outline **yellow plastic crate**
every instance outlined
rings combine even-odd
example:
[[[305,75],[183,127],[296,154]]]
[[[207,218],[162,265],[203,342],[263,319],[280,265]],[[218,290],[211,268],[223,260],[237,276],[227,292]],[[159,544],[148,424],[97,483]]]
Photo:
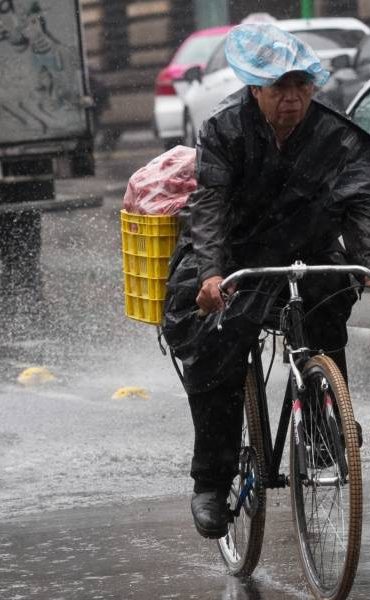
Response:
[[[170,257],[176,243],[177,235],[150,235],[146,236],[140,234],[123,232],[122,238],[123,240],[123,251],[134,255],[148,257],[153,257],[157,258],[162,257]]]
[[[161,323],[163,311],[163,300],[152,300],[131,296],[125,293],[125,313],[129,318],[150,324],[157,325]]]
[[[138,234],[146,236],[168,235],[171,236],[176,235],[178,230],[178,218],[164,215],[142,215],[127,213],[126,211],[122,211],[121,223],[123,232]]]
[[[158,278],[162,279],[167,277],[169,258],[167,257],[159,257],[161,258],[138,256],[127,252],[123,252],[123,269],[125,274],[128,274],[140,276],[145,276],[151,278]]]
[[[179,230],[179,223],[176,217],[164,215],[134,215],[121,210],[121,219],[122,248],[124,281],[125,312],[128,317],[151,324],[161,324],[163,309],[163,301],[165,297],[168,272],[169,260],[175,247]]]
[[[166,286],[166,279],[158,279],[136,276],[125,273],[125,290],[128,295],[139,297],[144,299],[163,300],[165,296]]]

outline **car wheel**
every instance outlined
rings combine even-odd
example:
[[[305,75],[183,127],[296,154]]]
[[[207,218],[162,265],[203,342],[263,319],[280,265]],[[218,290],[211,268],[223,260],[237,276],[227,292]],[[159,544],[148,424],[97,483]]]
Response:
[[[186,110],[184,117],[184,144],[187,146],[191,147],[195,147],[196,141],[196,139],[194,127],[189,113]]]

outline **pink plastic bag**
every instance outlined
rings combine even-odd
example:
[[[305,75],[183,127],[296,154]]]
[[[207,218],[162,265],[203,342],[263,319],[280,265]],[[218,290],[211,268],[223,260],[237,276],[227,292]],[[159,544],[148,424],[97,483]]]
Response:
[[[158,214],[176,215],[185,204],[190,193],[196,189],[197,183],[194,175],[195,161],[195,149],[179,145],[155,158],[146,165],[135,172],[130,178],[123,199],[123,207],[128,213],[153,215]]]

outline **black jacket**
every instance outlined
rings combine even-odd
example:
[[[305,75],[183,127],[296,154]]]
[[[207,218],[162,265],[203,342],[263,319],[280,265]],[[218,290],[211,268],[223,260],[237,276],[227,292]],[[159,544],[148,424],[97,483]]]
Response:
[[[354,262],[370,267],[370,136],[339,114],[313,101],[305,119],[288,139],[280,151],[276,146],[272,131],[247,89],[243,88],[225,100],[214,115],[203,125],[198,143],[197,164],[198,191],[191,197],[189,205],[191,217],[191,239],[197,260],[201,279],[217,274],[225,275],[231,258],[251,266],[266,264],[286,264],[297,258],[307,259],[342,234],[348,252]]]
[[[224,327],[224,342],[216,332],[217,315],[211,314],[205,319],[197,319],[195,299],[202,280],[213,275],[226,275],[233,270],[247,266],[288,265],[298,258],[309,263],[346,262],[345,252],[337,241],[339,236],[343,237],[349,262],[370,267],[370,136],[344,117],[313,100],[305,119],[278,150],[272,131],[246,87],[225,99],[202,127],[197,146],[197,168],[198,190],[191,195],[184,213],[184,228],[171,262],[163,325],[165,337],[183,363],[188,376],[188,389],[192,387],[191,378],[207,381],[207,372],[225,369],[224,351],[216,353],[213,367],[209,358],[209,350],[226,341],[227,322]],[[236,323],[230,330],[229,342],[232,346],[240,328],[241,314],[250,322],[260,325],[266,317],[278,292],[279,282],[270,279],[257,282],[255,288],[243,302],[228,312],[228,317]],[[327,284],[326,292],[346,286],[347,279]],[[351,300],[336,312],[343,314],[344,323],[350,312]],[[338,343],[346,344],[344,332]],[[330,345],[334,347],[338,340],[332,340]]]

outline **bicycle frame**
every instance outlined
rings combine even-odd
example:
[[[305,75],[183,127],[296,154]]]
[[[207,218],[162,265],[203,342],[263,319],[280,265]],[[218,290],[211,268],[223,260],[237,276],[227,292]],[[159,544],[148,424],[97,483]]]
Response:
[[[258,389],[259,408],[261,417],[261,424],[263,436],[264,456],[266,468],[264,484],[265,488],[281,488],[286,486],[288,482],[287,477],[283,474],[279,473],[281,461],[286,441],[292,409],[292,372],[290,374],[285,393],[280,416],[277,432],[273,444],[265,386],[262,384],[263,380],[263,369],[259,345],[258,344],[251,349],[252,362],[256,372],[256,378]]]
[[[289,299],[280,313],[279,331],[284,334],[284,361],[290,364],[290,371],[276,434],[273,441],[271,432],[266,387],[275,354],[274,342],[269,369],[264,377],[262,358],[263,340],[257,340],[251,350],[245,385],[245,421],[246,429],[240,454],[239,471],[232,484],[228,498],[230,521],[226,535],[217,541],[222,556],[233,574],[250,576],[258,564],[261,554],[266,522],[266,489],[289,486],[293,520],[302,568],[314,597],[335,600],[346,600],[354,581],[360,554],[363,507],[363,499],[359,432],[346,382],[333,360],[321,352],[307,348],[302,300],[299,295],[298,280],[307,272],[325,273],[331,271],[352,272],[370,276],[370,269],[356,266],[307,266],[299,261],[290,266],[241,270],[233,273],[221,283],[220,290],[228,307],[240,293],[236,285],[243,277],[281,275],[289,279]],[[289,476],[280,472],[282,457],[286,442],[291,414],[293,415],[290,439]],[[217,324],[222,328],[222,313]]]
[[[304,384],[300,370],[308,359],[311,353],[306,344],[303,323],[303,301],[299,294],[298,281],[308,272],[324,273],[329,271],[336,272],[355,273],[370,276],[370,270],[356,265],[319,265],[308,266],[298,260],[291,267],[252,268],[239,270],[232,274],[223,281],[220,287],[221,292],[225,293],[229,285],[249,276],[268,275],[286,275],[289,285],[289,299],[287,303],[290,318],[288,354],[291,368],[274,443],[272,439],[260,347],[258,341],[251,350],[252,365],[256,372],[256,380],[258,388],[259,407],[262,427],[265,463],[266,467],[264,485],[268,488],[285,487],[288,483],[288,478],[283,474],[279,473],[282,457],[286,441],[290,418],[293,409],[295,415],[294,422],[296,442],[298,447],[300,475],[303,479],[307,478],[307,467],[300,428],[302,404],[300,396],[304,389]]]
[[[300,421],[301,407],[299,400],[299,392],[305,388],[296,362],[302,367],[310,355],[310,351],[306,345],[303,324],[303,301],[299,294],[297,274],[288,274],[289,292],[289,299],[287,303],[291,325],[289,330],[291,345],[288,349],[288,353],[291,369],[286,389],[274,446],[273,444],[269,418],[265,386],[260,385],[263,381],[263,368],[259,346],[254,347],[252,354],[255,367],[258,370],[257,379],[259,387],[260,410],[263,435],[266,470],[266,476],[265,487],[273,488],[278,487],[285,487],[288,479],[282,474],[278,474],[286,441],[292,407],[295,403],[296,411],[300,417],[294,420],[295,433],[300,459],[300,473],[303,478],[307,477],[307,468],[303,446],[300,442],[302,437],[299,425]]]

